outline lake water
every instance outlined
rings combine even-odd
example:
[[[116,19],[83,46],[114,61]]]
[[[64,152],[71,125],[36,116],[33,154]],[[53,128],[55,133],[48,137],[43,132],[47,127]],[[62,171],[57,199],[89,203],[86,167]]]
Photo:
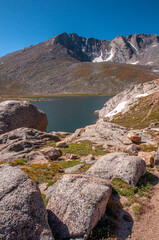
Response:
[[[75,97],[62,97],[44,98],[43,101],[31,102],[33,104],[38,108],[45,112],[47,116],[48,120],[48,123],[47,132],[55,131],[59,131],[74,132],[76,129],[84,127],[87,125],[94,124],[98,117],[99,116],[93,112],[102,108],[103,106],[111,97],[107,96],[77,96]]]

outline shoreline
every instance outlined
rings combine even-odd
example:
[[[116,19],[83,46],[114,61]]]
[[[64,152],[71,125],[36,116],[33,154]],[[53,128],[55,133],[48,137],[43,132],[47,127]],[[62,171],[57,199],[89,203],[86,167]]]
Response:
[[[116,95],[114,94],[57,94],[55,95],[1,95],[0,98],[0,102],[8,100],[17,100],[34,101],[39,101],[39,99],[46,98],[52,98],[57,97],[55,98],[62,97],[94,97],[92,96],[97,97],[110,96],[112,97]]]

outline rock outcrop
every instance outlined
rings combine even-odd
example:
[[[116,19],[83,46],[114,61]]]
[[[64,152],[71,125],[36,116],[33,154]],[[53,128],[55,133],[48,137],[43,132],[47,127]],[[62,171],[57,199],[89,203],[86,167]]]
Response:
[[[102,118],[106,117],[112,120],[115,115],[121,112],[122,114],[128,111],[130,107],[131,105],[131,107],[137,102],[140,97],[143,97],[154,93],[158,91],[159,91],[159,81],[158,79],[156,80],[150,81],[146,83],[142,83],[135,85],[132,86],[121,92],[112,98],[107,102],[106,102],[104,106],[99,112],[99,117]]]
[[[85,174],[102,177],[102,178],[107,179],[119,178],[126,182],[126,183],[130,184],[134,186],[136,185],[140,177],[144,175],[146,172],[146,165],[145,161],[141,158],[136,156],[129,156],[129,155],[125,153],[121,153],[117,152],[118,153],[111,153],[104,156],[99,159],[96,162]]]
[[[57,147],[64,148],[68,148],[68,144],[64,141],[59,141],[61,142],[57,142],[56,145]]]
[[[132,142],[136,143],[140,143],[141,141],[141,137],[139,136],[140,135],[133,132],[129,132],[127,136],[127,138],[129,138]]]
[[[43,148],[40,152],[42,152],[47,159],[50,160],[57,160],[58,158],[62,156],[62,151],[60,149],[51,147],[47,147]]]
[[[59,239],[80,239],[86,240],[91,230],[97,223],[105,213],[106,207],[109,197],[111,193],[111,188],[107,181],[98,177],[79,175],[74,174],[72,175],[65,175],[56,183],[48,189],[46,197],[49,199],[47,206],[49,223],[53,231]]]
[[[5,164],[0,166],[0,227],[0,239],[7,240],[29,239],[34,240],[53,240],[53,237],[47,221],[47,215],[45,207],[39,190],[36,184],[21,170],[17,168]]]
[[[140,151],[138,154],[138,156],[142,158],[145,162],[148,167],[154,167],[154,163],[155,151],[149,152]]]
[[[33,128],[42,131],[46,131],[46,129],[48,122],[46,114],[37,108],[29,102],[25,101],[19,101],[11,100],[9,101],[5,101],[0,103],[0,134],[2,134],[18,128],[23,127]]]
[[[112,123],[103,119],[99,119],[96,124],[91,125],[87,126],[81,130],[81,128],[78,134],[77,135],[77,131],[67,138],[64,140],[68,142],[75,141],[90,141],[98,144],[102,144],[106,149],[110,147],[110,146],[114,146],[131,145],[132,141],[131,140],[127,138],[128,133],[129,133],[128,129],[119,125],[115,124]],[[152,140],[150,135],[138,130],[134,130],[136,131],[132,131],[136,134],[140,134],[142,143],[147,144],[154,144]]]
[[[19,128],[0,135],[0,161],[10,161],[15,160],[22,157],[23,158],[27,157],[27,156],[31,151],[39,148],[45,145],[46,145],[47,140],[51,140],[58,141],[61,139],[57,136],[54,136],[54,135],[39,131],[34,129],[26,128]]]
[[[140,151],[140,147],[139,149],[136,144],[132,144],[130,145],[124,149],[124,152],[130,154],[128,155],[132,155],[137,156],[139,151]]]
[[[83,164],[79,164],[79,165],[74,166],[66,169],[65,172],[66,173],[68,174],[73,173],[82,168],[86,165]]]

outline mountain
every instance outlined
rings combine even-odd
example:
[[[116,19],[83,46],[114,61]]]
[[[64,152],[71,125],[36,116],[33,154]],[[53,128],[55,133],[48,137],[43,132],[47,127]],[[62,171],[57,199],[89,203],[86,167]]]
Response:
[[[111,41],[99,40],[92,38],[88,38],[80,37],[74,33],[71,34],[63,33],[44,42],[28,47],[16,52],[7,55],[0,58],[0,94],[7,94],[76,94],[80,93],[89,94],[114,94],[124,89],[130,85],[155,79],[159,73],[159,37],[155,35],[136,34],[125,37],[119,36]]]
[[[100,62],[104,61],[106,62],[110,61],[111,62],[123,63],[134,64],[149,64],[154,62],[158,59],[159,55],[159,37],[156,35],[137,34],[126,36],[128,37],[119,36],[111,41],[102,40],[98,40],[93,38],[89,38],[79,37],[76,33],[71,34],[63,33],[52,39],[56,44],[59,43],[67,49],[68,49],[70,55],[76,59],[81,61]]]

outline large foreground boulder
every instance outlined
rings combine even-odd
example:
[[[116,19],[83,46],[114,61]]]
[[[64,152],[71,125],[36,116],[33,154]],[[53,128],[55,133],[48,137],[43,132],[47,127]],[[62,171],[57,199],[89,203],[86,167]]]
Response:
[[[31,151],[39,148],[45,145],[46,145],[47,140],[51,140],[58,141],[61,139],[58,136],[54,136],[54,135],[39,131],[34,129],[26,128],[19,128],[6,133],[0,135],[0,162],[3,161],[10,161],[15,160],[19,158],[27,158],[27,156]]]
[[[106,155],[102,157],[88,170],[87,170],[86,174],[91,175],[96,175],[105,179],[119,178],[126,182],[126,183],[131,184],[134,186],[136,185],[140,177],[146,173],[146,165],[145,161],[141,158],[136,156],[129,156],[128,154],[124,153],[117,152],[115,153],[111,153]]]
[[[47,117],[45,113],[38,109],[32,104],[26,101],[19,101],[12,100],[8,101],[5,101],[0,103],[0,134],[13,130],[17,128],[24,127],[33,128],[42,131],[46,131],[46,129],[48,122]]]
[[[49,199],[47,206],[49,223],[52,229],[56,233],[57,239],[87,239],[88,236],[91,230],[97,223],[105,213],[106,207],[109,197],[111,193],[111,188],[107,181],[98,177],[79,175],[74,174],[72,175],[65,175],[56,183],[47,190],[47,196]]]
[[[28,239],[33,240],[53,240],[53,237],[47,221],[47,215],[45,207],[39,190],[36,184],[21,170],[17,168],[5,164],[0,166],[0,239],[7,240],[24,240]]]

